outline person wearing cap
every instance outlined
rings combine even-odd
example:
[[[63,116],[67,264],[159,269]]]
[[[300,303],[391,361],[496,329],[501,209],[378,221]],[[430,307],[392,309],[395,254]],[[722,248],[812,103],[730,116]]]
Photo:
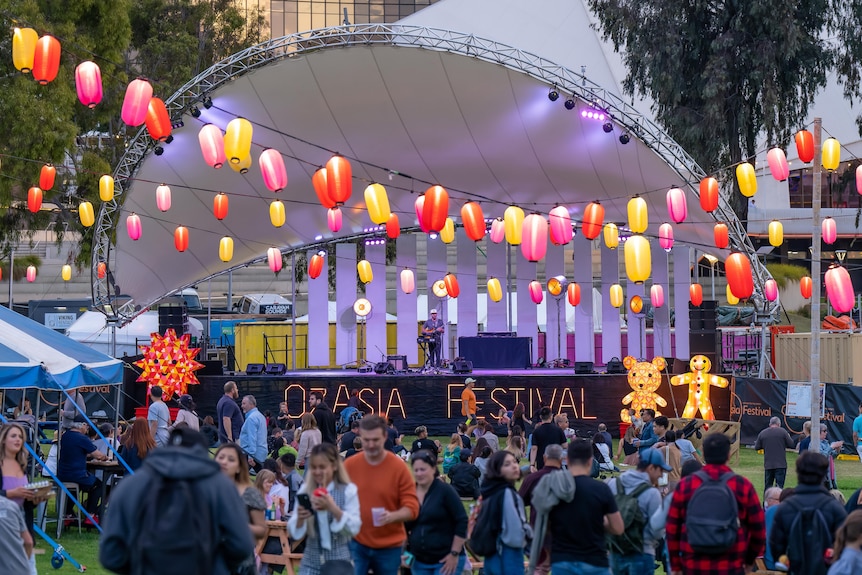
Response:
[[[441,343],[442,335],[445,329],[443,320],[438,318],[436,309],[431,309],[429,319],[423,324],[422,333],[431,338],[428,344],[429,354],[432,367],[440,367],[441,361]]]
[[[465,387],[461,395],[461,415],[466,419],[465,423],[468,425],[474,425],[476,422],[476,396],[473,390],[475,386],[476,380],[471,377],[467,377],[464,382]]]
[[[174,423],[174,429],[182,422],[185,422],[189,428],[199,432],[200,428],[200,420],[195,410],[196,405],[191,395],[187,394],[180,395],[179,402],[180,408]]]
[[[171,425],[169,409],[162,399],[163,392],[161,386],[152,386],[150,390],[150,403],[147,418],[150,430],[157,447],[161,447],[167,444],[170,433],[169,427]]]
[[[86,509],[91,515],[97,512],[99,500],[98,495],[101,482],[95,475],[87,471],[86,464],[88,457],[102,462],[107,459],[106,455],[98,450],[95,445],[88,437],[89,426],[84,416],[80,414],[74,418],[68,431],[61,436],[57,469],[57,477],[63,482],[77,483],[80,487],[80,491],[88,494]]]
[[[622,488],[626,494],[630,494],[643,485],[647,486],[637,497],[638,505],[644,518],[651,518],[662,506],[662,497],[656,486],[663,473],[672,471],[672,467],[668,465],[660,451],[653,448],[646,448],[640,454],[640,458],[636,469],[623,472],[618,478],[610,478],[606,482],[616,496]],[[654,532],[648,520],[643,529],[643,548],[641,552],[619,554],[611,550],[610,557],[611,566],[614,573],[654,573],[656,546],[662,535]]]

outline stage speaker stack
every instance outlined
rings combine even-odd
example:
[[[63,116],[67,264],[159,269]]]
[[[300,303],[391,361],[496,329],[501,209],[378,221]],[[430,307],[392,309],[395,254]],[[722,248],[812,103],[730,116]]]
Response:
[[[704,355],[709,359],[713,366],[717,366],[718,352],[720,342],[719,333],[717,329],[717,300],[704,300],[700,306],[695,306],[689,303],[690,339],[690,355]]]
[[[173,328],[178,336],[185,334],[189,329],[189,322],[186,304],[184,303],[169,303],[160,305],[158,309],[159,323],[159,333],[163,336],[168,329]]]
[[[574,370],[576,374],[581,375],[594,374],[594,363],[587,361],[576,361]]]

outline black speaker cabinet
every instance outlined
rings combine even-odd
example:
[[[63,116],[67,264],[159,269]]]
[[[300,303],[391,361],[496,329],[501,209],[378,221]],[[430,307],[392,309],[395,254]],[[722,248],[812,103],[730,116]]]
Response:
[[[388,362],[379,362],[375,364],[373,369],[376,374],[389,374],[394,373],[394,369],[392,365]]]
[[[265,365],[261,363],[249,363],[246,367],[246,375],[262,375],[265,369]]]
[[[405,372],[408,370],[408,366],[407,359],[406,355],[387,355],[387,361],[391,366],[393,372]]]
[[[220,376],[224,375],[224,371],[222,362],[217,360],[212,361],[204,361],[200,362],[205,366],[195,373],[198,375],[208,375],[206,376],[215,375]]]
[[[473,369],[473,362],[469,360],[460,359],[456,359],[453,364],[453,372],[456,374],[467,374],[472,373]]]
[[[576,375],[577,373],[582,375],[587,374],[592,374],[594,370],[594,363],[585,361],[576,361],[574,370]]]
[[[614,357],[609,360],[606,366],[606,372],[609,374],[621,374],[627,372],[622,362],[618,358]]]
[[[159,333],[164,334],[167,329],[174,329],[178,336],[184,334],[188,323],[188,315],[185,305],[173,305],[169,304],[159,306],[158,310],[159,324]]]
[[[265,365],[264,372],[268,375],[283,375],[286,371],[286,365],[283,363],[268,363]]]

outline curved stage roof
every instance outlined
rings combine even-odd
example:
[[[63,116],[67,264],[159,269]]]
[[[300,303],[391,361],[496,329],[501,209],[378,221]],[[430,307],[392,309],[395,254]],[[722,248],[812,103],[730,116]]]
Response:
[[[175,290],[265,256],[267,248],[298,249],[335,238],[354,236],[370,225],[361,192],[375,180],[387,187],[393,212],[398,213],[403,228],[416,226],[414,200],[433,182],[450,191],[450,215],[457,221],[461,204],[471,199],[480,200],[486,217],[499,217],[510,203],[546,214],[556,204],[568,205],[575,221],[587,203],[599,199],[606,208],[606,221],[626,222],[626,204],[635,193],[647,198],[650,222],[647,234],[655,238],[659,225],[668,219],[665,196],[671,186],[685,187],[688,197],[688,220],[675,226],[676,241],[713,252],[712,226],[716,218],[701,211],[695,190],[702,173],[678,145],[634,109],[587,78],[541,58],[498,43],[456,33],[419,27],[370,25],[333,28],[275,40],[233,56],[199,76],[167,101],[173,118],[184,123],[157,157],[145,129],[134,140],[116,175],[125,195],[101,212],[94,262],[107,261],[111,272],[105,280],[94,279],[94,302],[105,305],[115,293],[129,294],[134,300],[119,312],[126,319]],[[206,121],[222,127],[239,115],[254,123],[251,170],[243,176],[227,167],[215,170],[204,163],[196,135]],[[311,184],[311,175],[334,151],[352,158],[354,184],[341,231],[332,235]],[[261,150],[276,147],[284,156],[290,184],[277,195],[265,188],[257,162]],[[613,131],[606,134],[601,123],[580,116],[588,102],[597,102],[613,115]],[[288,223],[278,230],[269,223],[268,204],[277,198],[285,202]],[[751,249],[725,202],[715,217],[730,222],[735,245]],[[156,209],[155,187],[163,182],[172,187],[173,205],[165,214]],[[230,195],[230,215],[221,222],[212,215],[213,196],[220,191]],[[135,243],[125,234],[125,217],[133,211],[142,218],[143,236]],[[173,231],[178,224],[189,227],[189,250],[182,254],[173,249]],[[218,259],[219,240],[225,234],[235,239],[234,258],[229,264]],[[557,84],[561,98],[552,103],[547,95],[551,84]],[[562,103],[574,91],[577,109],[567,111]],[[627,146],[618,139],[624,131],[632,136]],[[203,108],[201,98],[212,98],[213,108]],[[201,109],[199,119],[189,114],[193,104]]]

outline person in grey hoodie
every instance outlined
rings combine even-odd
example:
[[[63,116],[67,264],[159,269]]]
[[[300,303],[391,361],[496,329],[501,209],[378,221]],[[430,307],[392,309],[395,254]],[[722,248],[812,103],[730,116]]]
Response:
[[[639,553],[620,554],[612,551],[609,556],[613,575],[628,573],[654,573],[656,543],[660,540],[660,535],[654,532],[649,520],[662,506],[661,494],[655,486],[663,473],[671,471],[671,467],[666,463],[660,451],[652,448],[647,448],[641,451],[637,469],[624,472],[617,478],[606,480],[612,492],[616,495],[621,487],[628,494],[635,492],[642,485],[648,486],[637,497],[641,512],[646,521],[643,534],[643,550]]]
[[[497,552],[484,558],[484,570],[487,575],[514,575],[523,572],[524,550],[532,531],[527,521],[522,498],[514,488],[514,484],[520,476],[520,469],[514,456],[506,451],[499,451],[489,458],[485,479],[481,487],[482,505],[495,510],[486,517],[497,528]]]

